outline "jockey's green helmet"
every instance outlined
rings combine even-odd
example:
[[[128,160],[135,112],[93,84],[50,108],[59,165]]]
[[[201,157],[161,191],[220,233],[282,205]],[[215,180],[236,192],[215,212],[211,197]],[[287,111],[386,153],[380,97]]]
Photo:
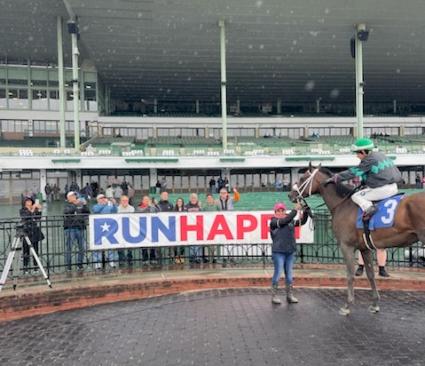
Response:
[[[366,150],[371,150],[375,147],[373,142],[371,139],[367,138],[358,138],[352,146],[352,151],[355,152]]]

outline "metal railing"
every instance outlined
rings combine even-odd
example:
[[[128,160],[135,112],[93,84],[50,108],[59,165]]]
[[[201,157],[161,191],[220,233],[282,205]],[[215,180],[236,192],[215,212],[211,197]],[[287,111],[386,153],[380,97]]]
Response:
[[[192,246],[149,248],[125,249],[113,251],[115,259],[111,260],[108,252],[103,251],[97,256],[92,252],[87,250],[87,230],[81,230],[84,244],[83,253],[82,268],[78,268],[78,246],[76,242],[72,246],[71,268],[67,264],[65,258],[66,247],[65,242],[64,218],[60,216],[44,216],[36,223],[45,237],[39,242],[38,253],[48,275],[63,273],[67,271],[79,271],[114,270],[118,268],[133,268],[160,269],[174,268],[178,266],[197,267],[201,266],[246,267],[263,267],[271,264],[271,244],[233,244]],[[344,264],[343,258],[334,237],[331,227],[330,213],[326,210],[315,211],[315,239],[313,244],[298,244],[297,263],[334,264]],[[409,248],[397,248],[387,249],[388,258],[386,263],[390,266],[405,267],[423,267],[425,263],[425,250],[421,243],[417,243]],[[0,271],[2,271],[13,240],[16,234],[16,225],[21,222],[20,217],[6,220],[0,220]],[[29,276],[35,273],[38,267],[34,265],[32,257],[24,260],[23,252],[20,260],[21,276]]]

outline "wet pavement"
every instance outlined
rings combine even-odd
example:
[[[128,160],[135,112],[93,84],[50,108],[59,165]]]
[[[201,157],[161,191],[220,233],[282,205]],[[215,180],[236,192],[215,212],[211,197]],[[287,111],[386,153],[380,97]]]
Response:
[[[296,305],[272,305],[267,289],[235,289],[195,292],[99,306],[13,321],[0,324],[0,365],[222,365],[357,365],[425,365],[425,292],[382,292],[381,313],[375,315],[367,312],[370,297],[367,291],[357,290],[357,301],[353,313],[348,318],[338,315],[338,308],[344,301],[346,291],[333,289],[295,289],[300,302]]]

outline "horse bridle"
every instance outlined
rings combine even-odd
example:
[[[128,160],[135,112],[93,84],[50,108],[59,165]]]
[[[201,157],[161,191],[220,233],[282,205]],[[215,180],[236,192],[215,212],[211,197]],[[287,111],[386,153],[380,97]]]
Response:
[[[295,198],[300,201],[305,201],[303,194],[306,190],[308,186],[308,196],[311,196],[312,187],[312,183],[315,176],[319,170],[317,167],[313,172],[307,171],[311,174],[310,175],[300,186],[300,187],[295,183],[292,188],[298,193],[298,196]]]
[[[292,188],[293,190],[297,192],[298,196],[296,198],[297,202],[299,202],[302,206],[306,208],[310,208],[303,195],[303,194],[307,189],[308,187],[308,196],[311,196],[312,192],[312,186],[313,180],[315,176],[319,170],[319,168],[315,168],[313,172],[307,171],[311,174],[310,175],[300,186],[300,187],[295,183]]]

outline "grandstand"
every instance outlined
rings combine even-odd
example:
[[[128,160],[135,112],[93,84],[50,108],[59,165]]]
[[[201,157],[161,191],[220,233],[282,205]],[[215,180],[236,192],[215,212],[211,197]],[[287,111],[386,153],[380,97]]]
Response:
[[[379,149],[390,155],[402,171],[406,184],[414,184],[416,174],[424,175],[425,154],[423,85],[421,63],[410,61],[422,59],[425,55],[421,34],[425,4],[416,3],[406,8],[397,0],[378,0],[372,5],[367,0],[351,1],[350,7],[327,0],[320,0],[306,6],[294,0],[283,3],[272,0],[246,2],[231,0],[227,5],[203,0],[194,7],[192,2],[137,2],[93,0],[89,9],[83,0],[33,1],[16,0],[1,10],[3,36],[0,40],[0,138],[1,200],[19,196],[25,190],[42,190],[47,181],[62,186],[75,179],[81,186],[92,179],[105,183],[127,179],[140,191],[149,191],[159,177],[166,177],[170,187],[180,190],[204,190],[210,177],[228,176],[232,184],[246,191],[261,191],[281,180],[292,182],[310,161],[336,170],[358,164],[349,147],[360,133],[372,137]],[[362,47],[362,58],[350,55],[350,39],[356,37],[362,23],[371,36],[354,47]],[[356,96],[363,87],[363,82],[356,79],[355,62],[364,64],[364,98],[361,110]],[[220,45],[226,49],[226,57],[220,50]]]

